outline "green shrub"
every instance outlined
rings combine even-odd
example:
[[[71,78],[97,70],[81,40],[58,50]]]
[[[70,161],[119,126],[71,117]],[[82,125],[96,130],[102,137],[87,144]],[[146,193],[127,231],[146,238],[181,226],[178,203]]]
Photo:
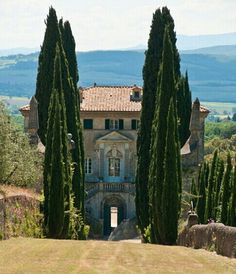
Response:
[[[90,229],[89,225],[85,225],[81,212],[74,207],[74,200],[73,195],[70,200],[70,212],[69,210],[70,217],[69,234],[69,238],[79,240],[77,239],[84,240],[88,238],[89,230]]]
[[[0,184],[11,184],[19,186],[24,186],[33,187],[35,183],[39,181],[40,177],[40,171],[42,164],[41,165],[42,160],[39,155],[35,148],[31,147],[29,144],[28,137],[24,133],[20,131],[14,123],[13,123],[11,118],[8,114],[3,104],[0,102],[0,164]]]
[[[13,237],[18,237],[20,236],[25,237],[42,238],[43,236],[42,222],[43,218],[42,214],[40,214],[39,209],[37,203],[33,203],[31,206],[21,205],[17,202],[12,203],[10,202],[6,204],[6,211],[5,228],[5,232],[1,231],[0,232],[2,239],[4,234],[6,238]]]
[[[148,226],[148,227],[143,230],[145,231],[144,236],[145,240],[149,243],[151,243],[151,225]]]

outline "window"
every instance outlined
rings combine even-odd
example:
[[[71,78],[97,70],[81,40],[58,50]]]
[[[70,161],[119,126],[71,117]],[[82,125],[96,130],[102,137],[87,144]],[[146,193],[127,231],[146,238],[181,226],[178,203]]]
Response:
[[[120,120],[114,119],[106,119],[105,122],[105,129],[116,130],[122,130],[124,127],[124,123],[123,119],[118,119]]]
[[[132,119],[131,122],[131,129],[133,130],[137,130],[139,127],[140,121],[135,119]]]
[[[109,176],[116,177],[116,176],[120,176],[120,159],[118,158],[109,158],[109,168],[108,172]]]
[[[110,129],[119,129],[119,121],[117,120],[110,120],[110,124],[109,125]]]
[[[132,101],[141,101],[142,99],[142,88],[138,87],[137,87],[135,84],[131,90],[130,97],[131,102]]]
[[[93,119],[84,119],[83,122],[84,129],[93,129]]]
[[[85,174],[91,174],[92,172],[92,159],[90,158],[86,158],[85,161]]]
[[[140,97],[140,92],[138,91],[134,91],[134,97],[135,99],[139,99]]]

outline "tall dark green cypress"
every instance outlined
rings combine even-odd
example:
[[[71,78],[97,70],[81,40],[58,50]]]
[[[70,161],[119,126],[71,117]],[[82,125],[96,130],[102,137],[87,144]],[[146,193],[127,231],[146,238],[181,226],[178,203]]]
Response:
[[[223,160],[219,158],[218,160],[217,167],[217,172],[215,184],[214,189],[214,203],[213,207],[214,211],[213,218],[215,218],[217,220],[219,218],[220,210],[220,200],[219,202],[220,197],[220,193],[222,181],[224,174],[224,162]]]
[[[174,21],[172,17],[168,8],[163,6],[162,11],[162,23],[164,27],[163,30],[164,35],[164,30],[167,25],[169,28],[170,39],[173,47],[174,70],[175,80],[177,84],[182,78],[184,80],[183,85],[183,89],[178,92],[176,97],[177,103],[177,112],[182,114],[177,116],[179,121],[178,128],[181,128],[181,135],[179,130],[179,134],[178,134],[180,142],[179,145],[181,147],[184,145],[190,135],[189,127],[191,115],[192,107],[192,103],[191,92],[189,86],[188,75],[186,71],[185,77],[181,76],[180,67],[180,58],[179,53],[176,46],[176,34],[174,30]],[[180,104],[178,104],[178,99],[179,95],[182,99]]]
[[[180,142],[181,148],[184,144],[184,130],[183,125],[184,125],[183,121],[185,113],[185,109],[183,108],[184,104],[184,97],[185,85],[185,81],[184,77],[180,77],[177,84],[177,102],[178,120],[178,127]]]
[[[61,113],[62,119],[61,123],[62,127],[62,141],[64,162],[65,172],[64,195],[65,205],[65,209],[64,209],[66,213],[64,217],[64,223],[63,230],[61,236],[63,238],[67,238],[68,234],[70,215],[69,217],[70,207],[70,199],[72,187],[70,168],[71,159],[70,154],[68,150],[68,137],[67,120],[68,120],[66,107],[65,102],[65,97],[66,95],[64,91],[63,84],[63,69],[66,62],[66,58],[62,46],[61,48],[58,42],[57,44],[55,62],[59,62],[58,69],[55,66],[54,83],[54,89],[58,90],[59,94],[59,98],[61,107]]]
[[[213,218],[213,214],[214,214],[213,210],[214,196],[214,187],[216,179],[217,164],[218,158],[218,150],[215,150],[211,166],[208,183],[207,194],[207,198],[205,215],[205,219]]]
[[[236,166],[234,166],[234,172],[232,178],[232,187],[230,203],[228,215],[228,225],[236,227]],[[236,161],[236,156],[235,159]]]
[[[162,10],[158,9],[154,12],[148,44],[148,48],[145,54],[145,63],[143,69],[143,81],[144,79],[143,93],[141,117],[141,124],[137,140],[137,151],[138,159],[136,177],[136,210],[138,225],[143,235],[146,227],[149,225],[149,218],[148,214],[149,210],[148,185],[148,169],[150,162],[150,155],[149,153],[151,141],[151,130],[154,114],[157,95],[157,76],[159,72],[162,57],[165,26],[169,25],[169,30],[173,48],[174,48],[175,64],[175,74],[179,76],[180,75],[179,60],[179,55],[175,45],[176,41],[176,36],[174,30],[174,22],[167,7],[163,7]]]
[[[76,55],[76,45],[74,37],[72,33],[71,27],[69,21],[65,21],[64,24],[62,19],[60,19],[59,22],[59,26],[62,38],[63,47],[65,52],[68,63],[68,66],[70,75],[72,78],[75,89],[77,89],[77,83],[79,79],[78,69]]]
[[[193,209],[195,210],[198,198],[197,197],[199,193],[198,192],[197,186],[195,182],[194,178],[192,179],[191,188],[191,200],[193,204]]]
[[[159,97],[155,112],[155,115],[152,127],[151,144],[151,151],[150,153],[151,157],[149,173],[149,179],[148,183],[149,189],[150,218],[151,230],[151,239],[152,243],[165,243],[165,223],[164,219],[167,212],[163,211],[162,204],[163,186],[166,172],[164,167],[166,146],[166,141],[168,125],[167,119],[171,98],[173,101],[175,115],[176,113],[176,95],[174,75],[173,49],[167,27],[165,31],[164,41],[164,45],[161,68],[159,76],[160,82],[157,93]],[[178,172],[179,168],[176,165],[177,171],[176,175],[178,182],[178,191],[180,185]],[[177,132],[177,125],[174,134],[175,139],[178,135]],[[176,155],[176,161],[178,160],[177,153]],[[176,140],[176,144],[178,143],[178,139]],[[174,116],[177,120],[177,115]]]
[[[184,142],[186,142],[190,135],[190,132],[189,127],[191,118],[192,108],[192,96],[191,91],[189,85],[189,83],[188,74],[186,70],[185,77],[185,81],[184,98],[184,103],[183,108],[184,108],[186,112],[185,113],[185,119],[182,119],[182,120],[184,124],[183,129],[184,127],[184,140],[187,140]],[[182,145],[181,146],[182,148]]]
[[[58,238],[65,238],[67,235],[69,223],[64,221],[69,218],[66,218],[65,213],[66,206],[68,205],[68,192],[70,188],[69,159],[67,134],[66,115],[64,97],[62,85],[61,56],[58,43],[56,47],[56,52],[54,70],[53,90],[50,102],[50,109],[48,126],[47,131],[46,149],[45,154],[45,163],[49,163],[49,169],[45,166],[46,170],[48,170],[47,176],[48,182],[44,187],[46,187],[48,191],[47,200],[45,196],[45,203],[48,203],[46,212],[48,219],[46,223],[48,228],[47,231],[49,237]],[[47,152],[50,151],[51,155]],[[46,158],[49,155],[49,159]]]
[[[176,46],[176,40],[177,42],[176,33],[174,30],[175,26],[174,24],[174,20],[171,15],[170,12],[170,11],[167,7],[163,7],[162,10],[162,46],[164,49],[164,35],[166,27],[168,27],[169,31],[169,35],[172,46],[173,52],[173,58],[174,74],[175,80],[179,79],[181,75],[180,66],[180,58],[178,50]]]
[[[222,194],[222,198],[221,215],[221,221],[223,224],[227,224],[227,215],[229,203],[230,197],[231,192],[230,187],[231,174],[232,168],[231,157],[230,153],[228,153],[227,158],[227,164],[223,180],[223,186],[222,184],[223,189]]]
[[[78,79],[78,73],[76,57],[75,48],[75,43],[73,35],[68,20],[63,24],[63,20],[60,20],[60,29],[62,33],[62,45],[63,43],[62,51],[65,56],[62,63],[63,86],[66,108],[67,120],[67,124],[68,130],[72,135],[75,142],[75,147],[72,151],[73,166],[74,170],[72,181],[72,188],[74,195],[74,202],[75,206],[81,213],[83,218],[84,216],[84,153],[83,140],[82,129],[80,121],[80,101],[79,94],[76,88]]]
[[[46,136],[48,116],[48,109],[52,90],[53,80],[54,64],[56,44],[60,39],[60,34],[58,26],[58,22],[56,12],[51,6],[49,9],[49,14],[46,21],[46,29],[43,44],[39,55],[38,66],[38,70],[36,86],[36,93],[35,95],[38,102],[39,128],[38,132],[40,139],[45,146],[46,142]]]
[[[183,147],[190,135],[190,131],[189,128],[191,115],[192,107],[192,103],[191,92],[189,86],[188,80],[188,76],[187,71],[185,77],[183,76],[180,77],[177,84],[177,101],[178,121],[178,127],[180,143],[180,146]]]
[[[199,182],[198,181],[199,187],[199,195],[196,208],[197,213],[198,217],[199,223],[203,224],[206,222],[205,215],[206,197],[206,185],[207,179],[208,181],[206,170],[207,172],[207,163],[202,163],[200,171]]]
[[[52,238],[61,238],[61,234],[63,229],[64,221],[64,188],[65,176],[63,162],[62,144],[61,123],[61,109],[57,92],[55,91],[52,97],[52,101],[55,101],[55,113],[53,127],[51,130],[53,131],[52,150],[51,168],[50,177],[49,201],[48,218],[48,236]]]
[[[61,61],[62,82],[66,111],[68,132],[72,133],[75,144],[75,148],[72,152],[72,156],[74,165],[74,171],[72,188],[75,196],[75,207],[80,210],[84,217],[84,172],[83,168],[84,156],[82,129],[80,122],[80,99],[76,87],[78,79],[78,73],[75,49],[75,43],[70,26],[69,22],[64,23],[60,20],[60,31],[55,10],[50,6],[49,13],[47,18],[45,35],[43,45],[40,53],[39,60],[38,72],[36,90],[36,97],[39,103],[39,135],[44,145],[45,143],[45,137],[48,118],[48,112],[49,102],[52,90],[53,76],[53,68],[56,44],[58,43],[60,49]],[[45,193],[46,195],[47,190],[45,188]],[[70,71],[73,76],[71,78]],[[69,63],[67,60],[68,57]]]
[[[163,214],[163,222],[164,232],[162,236],[160,234],[162,243],[167,244],[175,244],[176,242],[178,231],[178,222],[179,200],[179,191],[178,193],[179,183],[177,173],[178,173],[177,160],[177,154],[181,152],[179,152],[179,148],[176,143],[178,140],[173,133],[177,127],[177,122],[174,109],[174,103],[173,96],[170,102],[167,120],[168,127],[166,137],[165,155],[164,162],[164,175],[163,190],[162,195],[161,206]]]
[[[44,194],[44,225],[45,229],[47,227],[48,219],[49,196],[50,182],[51,163],[52,159],[52,140],[53,134],[52,130],[48,130],[46,136],[46,146],[44,160],[43,180]],[[51,129],[53,128],[55,113],[55,106],[56,100],[51,100],[51,102],[49,106],[49,111],[48,128]]]

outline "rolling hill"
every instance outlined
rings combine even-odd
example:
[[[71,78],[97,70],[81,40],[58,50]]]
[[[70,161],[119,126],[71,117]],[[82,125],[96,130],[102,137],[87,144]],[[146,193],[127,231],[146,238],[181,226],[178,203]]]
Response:
[[[229,33],[216,34],[198,35],[177,35],[177,45],[178,49],[183,50],[190,50],[200,48],[211,47],[221,45],[232,45],[236,44],[236,32],[233,32]]]
[[[205,48],[197,50],[185,51],[181,52],[181,68],[183,72],[188,71],[191,89],[193,93],[193,98],[198,97],[203,101],[236,102],[236,46],[219,46],[217,47]],[[132,84],[142,85],[142,69],[144,61],[144,50],[129,50],[124,51],[103,51],[81,52],[77,53],[80,79],[79,86],[92,86],[95,82],[99,85],[134,85]],[[0,95],[15,96],[24,96],[29,97],[34,94],[37,71],[38,53],[34,53],[26,55],[16,55],[0,57]]]
[[[190,50],[184,50],[180,52],[183,54],[200,54],[211,55],[215,55],[232,56],[236,56],[236,45],[222,45],[218,46],[206,47]]]

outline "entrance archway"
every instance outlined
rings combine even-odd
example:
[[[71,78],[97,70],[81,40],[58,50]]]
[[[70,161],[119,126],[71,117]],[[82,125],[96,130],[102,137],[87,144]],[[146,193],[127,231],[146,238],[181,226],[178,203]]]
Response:
[[[126,205],[124,200],[118,195],[108,195],[110,196],[106,197],[103,203],[103,235],[105,236],[109,236],[112,231],[112,229],[114,229],[116,225],[118,226],[122,221],[122,220],[126,218]]]

